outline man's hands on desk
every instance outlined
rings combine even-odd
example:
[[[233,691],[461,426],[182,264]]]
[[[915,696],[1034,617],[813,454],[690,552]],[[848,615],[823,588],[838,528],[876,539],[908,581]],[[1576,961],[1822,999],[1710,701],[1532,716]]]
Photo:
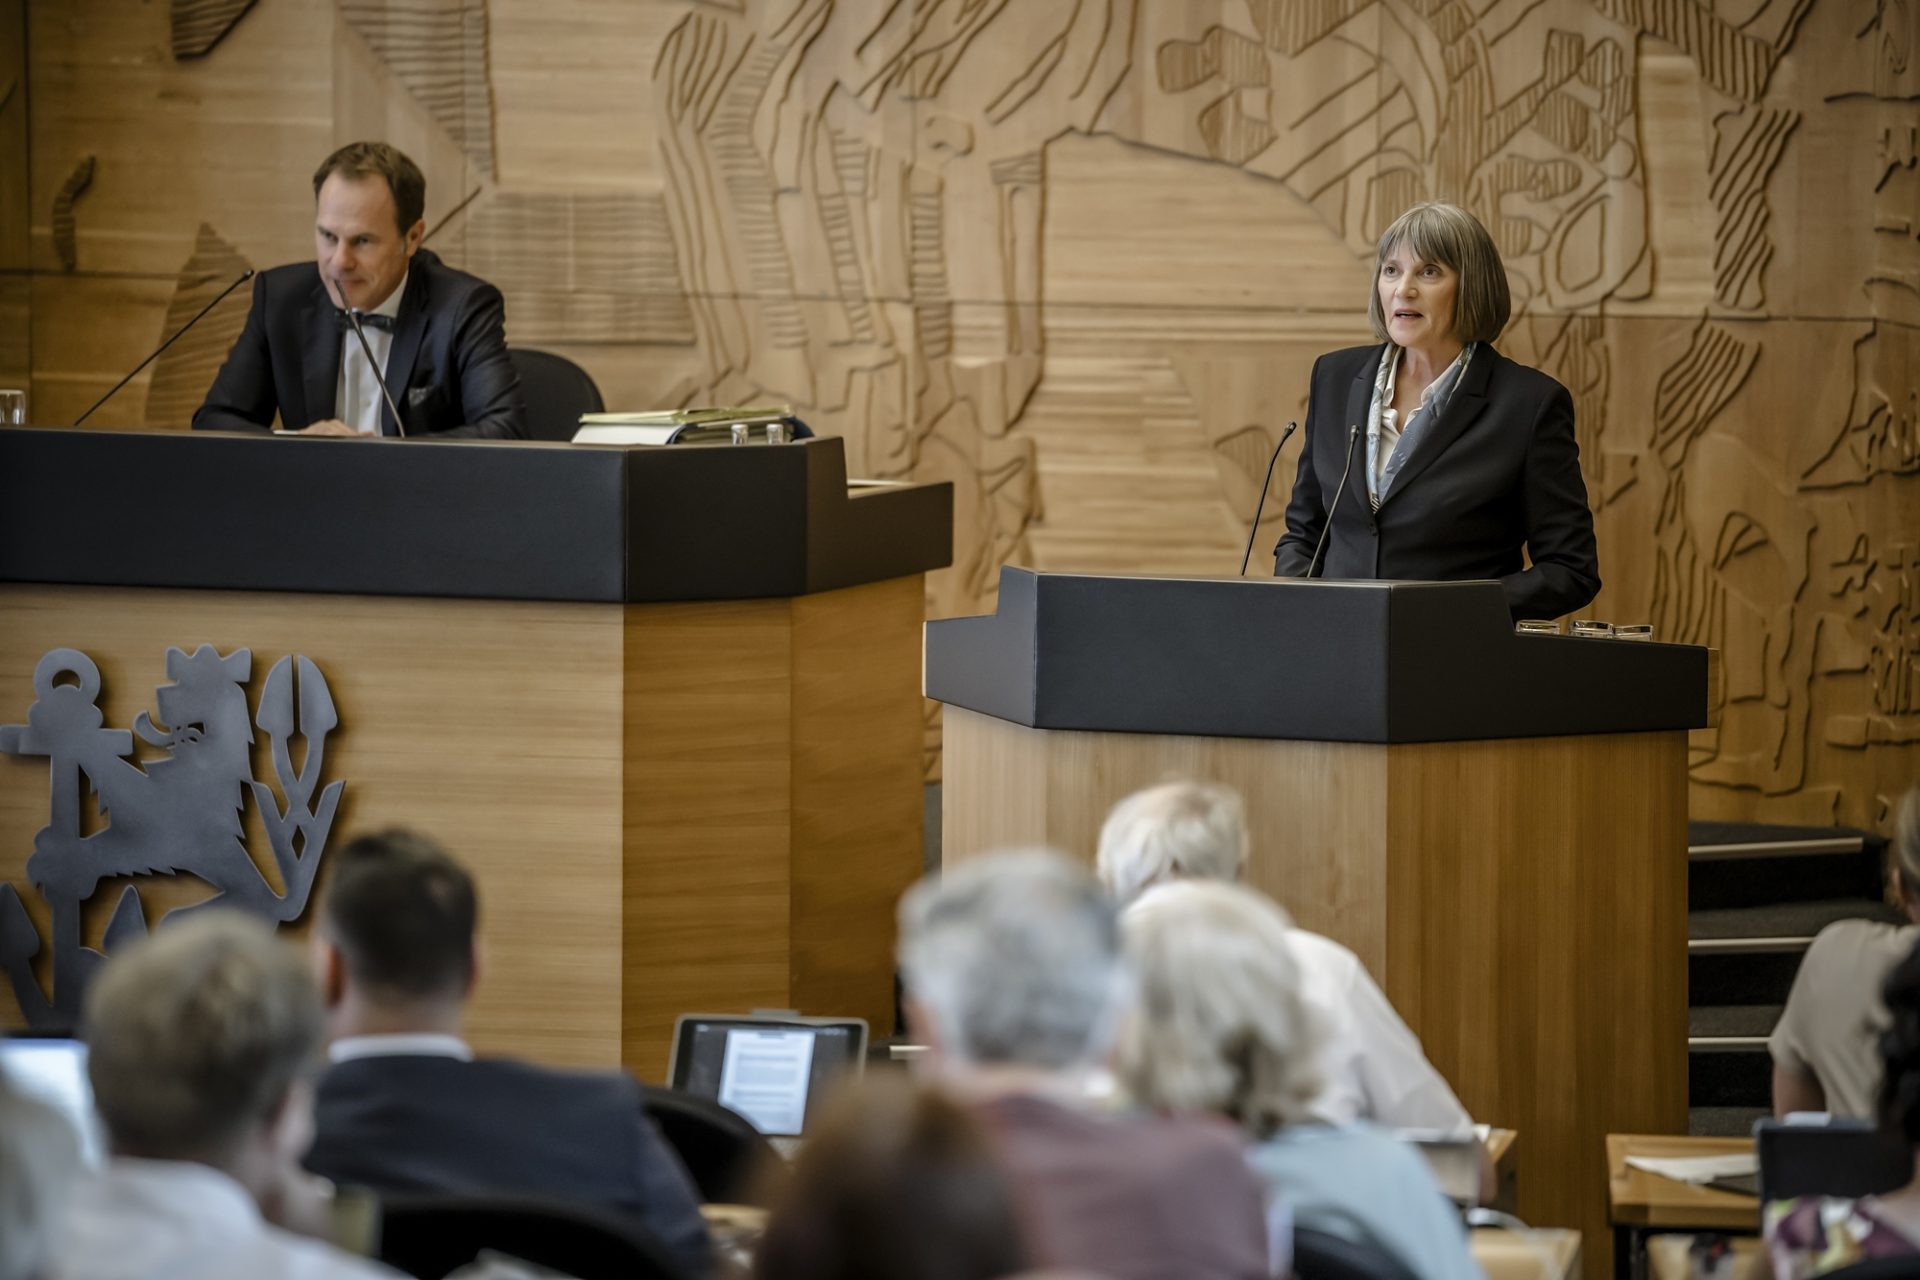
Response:
[[[313,423],[289,434],[307,434],[319,436],[350,437],[367,435],[337,419],[329,419]]]

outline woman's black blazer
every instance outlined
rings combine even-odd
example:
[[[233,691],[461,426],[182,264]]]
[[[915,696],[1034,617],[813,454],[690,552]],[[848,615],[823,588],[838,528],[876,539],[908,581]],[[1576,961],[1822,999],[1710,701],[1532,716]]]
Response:
[[[1474,353],[1441,417],[1420,434],[1377,511],[1372,510],[1365,481],[1367,420],[1381,345],[1331,352],[1315,361],[1305,439],[1283,536],[1275,549],[1277,576],[1304,576],[1332,510],[1331,528],[1316,577],[1354,579],[1435,580],[1499,579],[1514,618],[1556,618],[1590,603],[1601,586],[1593,524],[1580,467],[1571,396],[1559,382],[1482,344]],[[1347,488],[1335,496],[1344,469]],[[1532,566],[1523,567],[1523,546]]]

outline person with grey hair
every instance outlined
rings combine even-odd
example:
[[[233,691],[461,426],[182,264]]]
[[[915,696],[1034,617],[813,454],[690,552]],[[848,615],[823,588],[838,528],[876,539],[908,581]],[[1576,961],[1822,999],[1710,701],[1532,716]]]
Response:
[[[1133,1009],[1133,985],[1121,951],[1115,909],[1091,875],[1056,852],[1015,851],[979,856],[915,887],[901,900],[898,953],[909,1026],[928,1050],[929,1065],[983,1123],[1026,1208],[1029,1243],[1042,1265],[1089,1271],[1119,1280],[1247,1280],[1269,1274],[1263,1193],[1244,1161],[1243,1144],[1231,1127],[1206,1117],[1130,1114],[1092,1101],[1092,1081],[1110,1064],[1122,1025]]]
[[[0,1280],[40,1280],[52,1256],[52,1238],[67,1194],[80,1166],[79,1143],[71,1125],[56,1111],[28,1096],[0,1072]]]
[[[1275,549],[1275,576],[1421,580],[1500,580],[1513,618],[1556,618],[1589,603],[1601,588],[1596,543],[1579,457],[1572,396],[1551,376],[1508,359],[1492,346],[1509,320],[1511,305],[1506,274],[1492,237],[1474,214],[1456,204],[1420,203],[1397,218],[1379,239],[1368,316],[1380,343],[1327,354],[1313,366],[1306,433],[1283,535]]]
[[[103,1172],[76,1185],[51,1274],[52,1280],[239,1280],[265,1276],[357,1280],[397,1274],[273,1223],[300,1221],[308,1230],[325,1230],[318,1186],[297,1165],[312,1135],[311,1075],[317,1069],[323,1032],[320,995],[300,954],[278,941],[267,923],[235,911],[216,911],[181,920],[112,955],[88,987],[83,1018],[90,1081],[111,1154]]]
[[[1294,926],[1284,932],[1286,946],[1301,975],[1302,990],[1325,1024],[1319,1091],[1312,1108],[1318,1119],[1337,1126],[1362,1118],[1390,1128],[1464,1132],[1472,1127],[1471,1117],[1424,1053],[1420,1043],[1353,952],[1333,940]],[[1242,879],[1249,851],[1244,809],[1240,795],[1225,785],[1182,781],[1147,788],[1123,798],[1110,812],[1101,829],[1096,857],[1099,877],[1123,906],[1157,884],[1179,879],[1236,882]]]
[[[1890,1023],[1881,989],[1891,971],[1920,942],[1920,786],[1915,786],[1899,801],[1889,855],[1889,894],[1906,920],[1898,924],[1866,919],[1847,919],[1828,925],[1815,936],[1800,965],[1784,1009],[1768,1041],[1773,1062],[1772,1099],[1776,1117],[1804,1110],[1854,1118],[1875,1118],[1883,1069],[1878,1040]]]
[[[1416,1152],[1368,1124],[1323,1125],[1314,1116],[1322,1022],[1303,990],[1304,975],[1291,956],[1285,914],[1263,896],[1237,885],[1188,880],[1153,887],[1124,916],[1125,941],[1141,984],[1140,1016],[1132,1022],[1121,1054],[1122,1072],[1136,1099],[1178,1114],[1221,1114],[1241,1126],[1254,1144],[1250,1161],[1296,1222],[1383,1251],[1426,1280],[1474,1280],[1482,1274],[1467,1250],[1464,1229]]]

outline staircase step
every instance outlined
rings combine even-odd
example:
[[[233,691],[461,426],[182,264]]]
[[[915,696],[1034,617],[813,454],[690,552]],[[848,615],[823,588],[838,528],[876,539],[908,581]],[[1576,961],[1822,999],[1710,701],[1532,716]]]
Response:
[[[1689,1108],[1688,1133],[1694,1136],[1723,1137],[1750,1137],[1755,1122],[1772,1116],[1770,1107],[1695,1106]]]
[[[1688,1099],[1691,1106],[1740,1107],[1767,1107],[1771,1100],[1772,1061],[1762,1042],[1756,1047],[1718,1051],[1691,1051],[1688,1056]]]
[[[1784,1009],[1781,1004],[1729,1005],[1695,1006],[1689,1009],[1689,1039],[1759,1038],[1763,1042],[1771,1033]]]
[[[1768,857],[1813,854],[1841,854],[1862,852],[1873,837],[1871,833],[1845,828],[1792,827],[1767,824],[1708,822],[1689,822],[1688,827],[1689,857],[1694,858]]]
[[[1887,905],[1855,897],[1834,897],[1747,907],[1689,910],[1688,929],[1690,952],[1695,942],[1773,939],[1810,939],[1827,925],[1843,919],[1866,918],[1897,922],[1899,916]],[[1765,948],[1779,951],[1785,947]]]

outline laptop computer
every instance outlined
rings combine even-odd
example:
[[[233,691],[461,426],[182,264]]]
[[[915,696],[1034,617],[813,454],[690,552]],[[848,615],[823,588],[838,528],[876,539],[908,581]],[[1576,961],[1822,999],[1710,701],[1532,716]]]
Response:
[[[783,1150],[804,1136],[821,1100],[836,1081],[864,1069],[868,1030],[864,1019],[807,1017],[785,1012],[747,1014],[687,1014],[677,1018],[667,1080],[674,1089],[714,1101],[740,1114]]]
[[[17,1091],[54,1109],[69,1121],[78,1137],[81,1155],[88,1168],[98,1168],[105,1160],[105,1136],[94,1106],[87,1070],[87,1047],[75,1038],[16,1036],[0,1038],[0,1072]]]

